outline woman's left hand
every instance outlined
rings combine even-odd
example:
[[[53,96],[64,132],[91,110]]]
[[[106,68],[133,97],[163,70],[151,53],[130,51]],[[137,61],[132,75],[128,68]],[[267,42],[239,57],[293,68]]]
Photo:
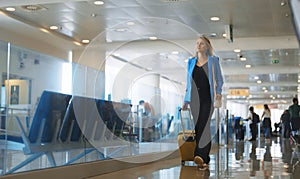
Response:
[[[220,94],[216,94],[216,100],[221,100],[222,99],[222,95]]]

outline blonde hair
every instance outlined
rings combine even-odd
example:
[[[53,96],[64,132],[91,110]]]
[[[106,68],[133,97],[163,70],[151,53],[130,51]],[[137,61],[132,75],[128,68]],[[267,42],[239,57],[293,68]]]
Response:
[[[208,57],[209,56],[213,56],[213,49],[210,41],[206,36],[202,35],[198,37],[197,40],[200,39],[204,40],[206,43],[207,48],[208,48],[206,53]],[[197,50],[194,55],[194,57],[197,57]]]

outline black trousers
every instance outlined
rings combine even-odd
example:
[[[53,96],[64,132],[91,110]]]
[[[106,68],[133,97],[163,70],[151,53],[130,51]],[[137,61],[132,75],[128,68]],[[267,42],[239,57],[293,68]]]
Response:
[[[250,123],[250,128],[252,136],[252,139],[256,139],[258,131],[257,123],[252,123],[251,125]]]
[[[214,108],[213,107],[210,99],[205,101],[204,100],[196,102],[191,101],[191,111],[194,118],[195,123],[196,143],[196,147],[194,152],[194,156],[199,156],[205,161],[203,162],[207,164],[211,161],[210,160],[209,154],[211,149],[211,137],[210,126],[211,116]]]

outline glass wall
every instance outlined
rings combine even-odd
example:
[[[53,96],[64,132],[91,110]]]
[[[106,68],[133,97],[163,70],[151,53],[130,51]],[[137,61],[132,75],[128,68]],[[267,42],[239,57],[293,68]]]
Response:
[[[147,161],[127,159],[131,156],[160,152],[165,152],[165,157],[178,149],[177,136],[181,128],[180,116],[178,110],[183,103],[184,84],[173,81],[164,75],[153,72],[136,76],[128,85],[123,85],[128,82],[128,70],[132,75],[139,70],[133,71],[132,66],[125,63],[126,68],[110,63],[106,63],[105,68],[96,69],[82,64],[72,63],[72,51],[69,59],[60,59],[8,43],[0,41],[1,101],[1,137],[0,170],[2,175],[45,168],[54,167],[98,160],[105,160],[113,158],[127,162],[143,163],[157,160],[164,156],[153,157]],[[150,104],[153,111],[156,111],[151,115],[146,115],[146,106],[138,103],[142,100]],[[218,128],[215,114],[211,124],[212,136],[215,136]],[[183,69],[185,64],[181,64]]]

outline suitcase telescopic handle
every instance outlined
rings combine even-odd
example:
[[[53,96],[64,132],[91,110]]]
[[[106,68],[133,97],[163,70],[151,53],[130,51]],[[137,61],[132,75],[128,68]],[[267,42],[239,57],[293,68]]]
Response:
[[[181,124],[183,135],[184,140],[186,140],[185,130],[184,123],[183,119],[182,112],[183,111],[188,111],[188,115],[190,120],[190,124],[192,125],[192,130],[193,128],[192,132],[192,136],[194,141],[194,137],[195,137],[193,133],[194,133],[195,126],[194,123],[193,118],[192,120],[191,110],[192,109],[188,108],[185,110],[184,110],[181,108],[179,109]]]

